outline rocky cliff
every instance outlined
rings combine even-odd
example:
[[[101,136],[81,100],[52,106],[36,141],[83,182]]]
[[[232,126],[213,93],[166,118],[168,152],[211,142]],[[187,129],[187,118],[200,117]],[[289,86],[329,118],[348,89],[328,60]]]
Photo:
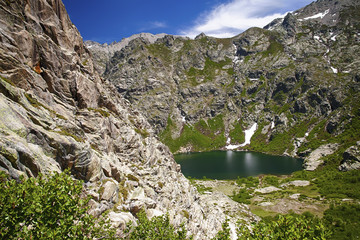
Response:
[[[206,204],[213,199],[206,196],[200,196],[196,190],[182,174],[168,148],[160,142],[149,124],[139,111],[131,108],[129,101],[116,94],[117,89],[101,78],[95,70],[93,62],[76,27],[71,22],[61,0],[8,0],[0,2],[0,169],[16,179],[21,175],[28,177],[37,176],[40,172],[47,173],[69,169],[74,177],[85,181],[86,193],[92,196],[91,205],[91,213],[97,216],[108,210],[108,216],[115,227],[124,228],[126,223],[135,219],[134,215],[141,209],[145,209],[149,217],[169,213],[172,223],[176,225],[184,222],[191,234],[200,239],[210,238],[219,230],[226,216],[220,208]],[[239,211],[237,218],[249,219],[254,217],[244,205],[238,205]],[[228,197],[222,196],[222,200],[228,201]]]
[[[158,34],[154,35],[150,33],[139,33],[141,34],[136,34],[128,38],[125,38],[118,42],[114,42],[110,44],[105,43],[103,44],[98,43],[94,41],[90,41],[90,40],[84,42],[85,46],[89,49],[90,49],[93,56],[94,66],[98,73],[103,74],[105,70],[107,62],[109,62],[110,58],[113,56],[116,51],[119,51],[128,45],[130,41],[131,41],[137,38],[143,38],[147,40],[151,43],[154,43],[156,40],[165,36],[165,34]]]
[[[142,37],[135,38],[125,47],[115,53],[107,64],[103,77],[112,82],[119,93],[129,100],[136,109],[143,113],[162,141],[168,145],[172,152],[197,151],[231,148],[254,150],[275,154],[307,157],[312,151],[330,146],[332,154],[341,155],[349,146],[355,146],[359,136],[359,91],[360,83],[359,60],[360,42],[359,23],[360,1],[319,0],[305,7],[287,15],[284,19],[276,19],[264,28],[252,28],[233,38],[219,39],[200,34],[194,40],[178,38],[168,35],[158,39],[153,43]],[[245,136],[244,131],[250,129],[256,123],[257,128],[249,145],[244,146]],[[308,157],[306,161],[311,162],[321,160]],[[337,157],[338,165],[342,159]]]

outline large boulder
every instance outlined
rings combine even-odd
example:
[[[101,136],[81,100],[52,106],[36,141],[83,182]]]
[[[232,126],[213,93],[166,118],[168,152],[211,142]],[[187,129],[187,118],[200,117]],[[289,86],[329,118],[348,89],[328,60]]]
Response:
[[[360,141],[359,141],[355,144],[357,145],[352,146],[347,149],[346,150],[343,155],[343,159],[340,166],[339,165],[339,170],[343,171],[347,171],[351,170],[360,169]]]

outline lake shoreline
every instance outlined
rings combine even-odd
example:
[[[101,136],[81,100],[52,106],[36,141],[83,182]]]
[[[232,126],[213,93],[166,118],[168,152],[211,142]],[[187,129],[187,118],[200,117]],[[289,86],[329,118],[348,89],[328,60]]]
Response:
[[[287,156],[278,156],[249,151],[225,151],[215,150],[217,151],[186,153],[174,155],[176,162],[180,164],[183,174],[188,177],[202,179],[205,175],[207,178],[220,180],[227,179],[236,179],[237,177],[258,176],[262,174],[270,174],[278,176],[284,175],[288,175],[296,171],[303,170],[302,165],[304,161],[300,158],[295,158]]]

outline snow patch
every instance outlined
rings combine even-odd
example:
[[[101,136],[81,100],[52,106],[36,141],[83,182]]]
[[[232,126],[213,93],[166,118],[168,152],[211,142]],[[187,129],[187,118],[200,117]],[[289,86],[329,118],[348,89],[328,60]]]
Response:
[[[186,122],[185,116],[182,116],[182,122]]]
[[[244,131],[245,133],[245,141],[244,143],[240,145],[242,147],[248,144],[250,144],[251,140],[251,138],[255,132],[257,128],[257,123],[254,123],[252,127],[249,129]]]
[[[250,81],[258,81],[260,79],[258,78],[249,78]]]
[[[325,12],[316,14],[312,16],[304,18],[303,20],[307,20],[312,19],[321,18],[321,19],[326,16],[329,12],[330,9],[326,10]]]
[[[309,135],[309,133],[307,131],[305,134],[305,137],[308,137]]]
[[[333,73],[337,74],[338,73],[338,69],[331,67],[331,68],[333,72]]]
[[[331,37],[332,42],[333,41],[337,41],[336,40],[337,35],[335,35]]]
[[[271,129],[275,128],[275,122],[273,120],[271,123]]]
[[[314,38],[316,40],[320,41],[320,37],[315,35]]]
[[[257,128],[257,123],[254,123],[250,129],[244,131],[245,135],[245,142],[239,145],[228,145],[225,148],[228,150],[232,150],[236,149],[240,147],[244,147],[245,145],[250,144],[251,140],[251,138],[255,132]],[[227,141],[227,145],[228,144],[230,143],[230,139],[228,137]],[[229,143],[228,142],[229,140]]]

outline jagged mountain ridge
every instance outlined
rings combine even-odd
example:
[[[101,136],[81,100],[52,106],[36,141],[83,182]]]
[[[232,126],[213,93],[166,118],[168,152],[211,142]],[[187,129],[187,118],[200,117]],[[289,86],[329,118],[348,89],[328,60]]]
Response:
[[[226,195],[219,195],[215,198],[199,194],[196,189],[183,175],[168,148],[160,142],[149,124],[140,112],[131,108],[128,101],[116,94],[116,89],[106,81],[102,80],[94,68],[93,62],[76,27],[71,22],[61,0],[31,0],[27,1],[7,0],[0,3],[0,169],[16,180],[21,175],[28,177],[35,177],[41,172],[46,174],[70,169],[73,176],[85,181],[86,194],[92,196],[90,213],[97,216],[108,210],[108,216],[114,226],[121,232],[128,221],[135,221],[134,215],[141,209],[145,209],[149,217],[169,213],[172,223],[176,226],[183,222],[188,230],[198,239],[211,238],[220,228],[227,215],[219,206],[208,205],[209,200],[234,204]],[[236,204],[232,206],[240,213],[239,217],[249,220],[256,218],[244,205]],[[234,223],[237,219],[231,218]]]
[[[107,62],[108,62],[115,52],[120,50],[126,46],[127,46],[130,41],[136,38],[140,37],[149,40],[149,42],[153,43],[154,42],[159,38],[163,37],[166,34],[159,34],[155,35],[148,33],[139,33],[141,34],[136,34],[128,38],[123,39],[119,42],[114,42],[110,44],[104,43],[105,44],[100,44],[96,42],[92,41],[86,41],[84,42],[85,46],[89,49],[93,49],[91,51],[94,56],[95,66],[96,70],[101,74],[105,71],[106,63]]]
[[[250,145],[243,148],[252,150],[297,156],[306,156],[318,147],[330,141],[337,142],[338,138],[357,128],[358,115],[359,65],[359,1],[319,0],[293,13],[289,13],[285,18],[275,20],[263,29],[252,28],[239,35],[229,39],[217,39],[200,34],[195,40],[174,38],[170,34],[152,43],[142,38],[133,39],[127,47],[115,53],[109,62],[103,76],[114,84],[120,93],[142,112],[156,131],[173,152],[214,150],[225,148],[228,143],[237,145],[244,141],[243,131],[250,128],[255,121],[259,125]],[[343,144],[341,149],[357,143],[355,138]],[[339,149],[334,144],[330,148]]]
[[[156,35],[149,33],[140,33],[127,38],[125,38],[118,42],[114,42],[110,44],[105,43],[103,44],[98,43],[94,41],[89,40],[84,42],[85,46],[89,49],[91,49],[91,52],[93,56],[94,64],[96,70],[101,74],[103,74],[105,70],[106,66],[106,64],[114,54],[117,51],[119,51],[128,45],[130,41],[131,41],[137,38],[141,38],[145,39],[151,43],[153,43],[158,39],[163,37],[167,34],[156,34]]]

